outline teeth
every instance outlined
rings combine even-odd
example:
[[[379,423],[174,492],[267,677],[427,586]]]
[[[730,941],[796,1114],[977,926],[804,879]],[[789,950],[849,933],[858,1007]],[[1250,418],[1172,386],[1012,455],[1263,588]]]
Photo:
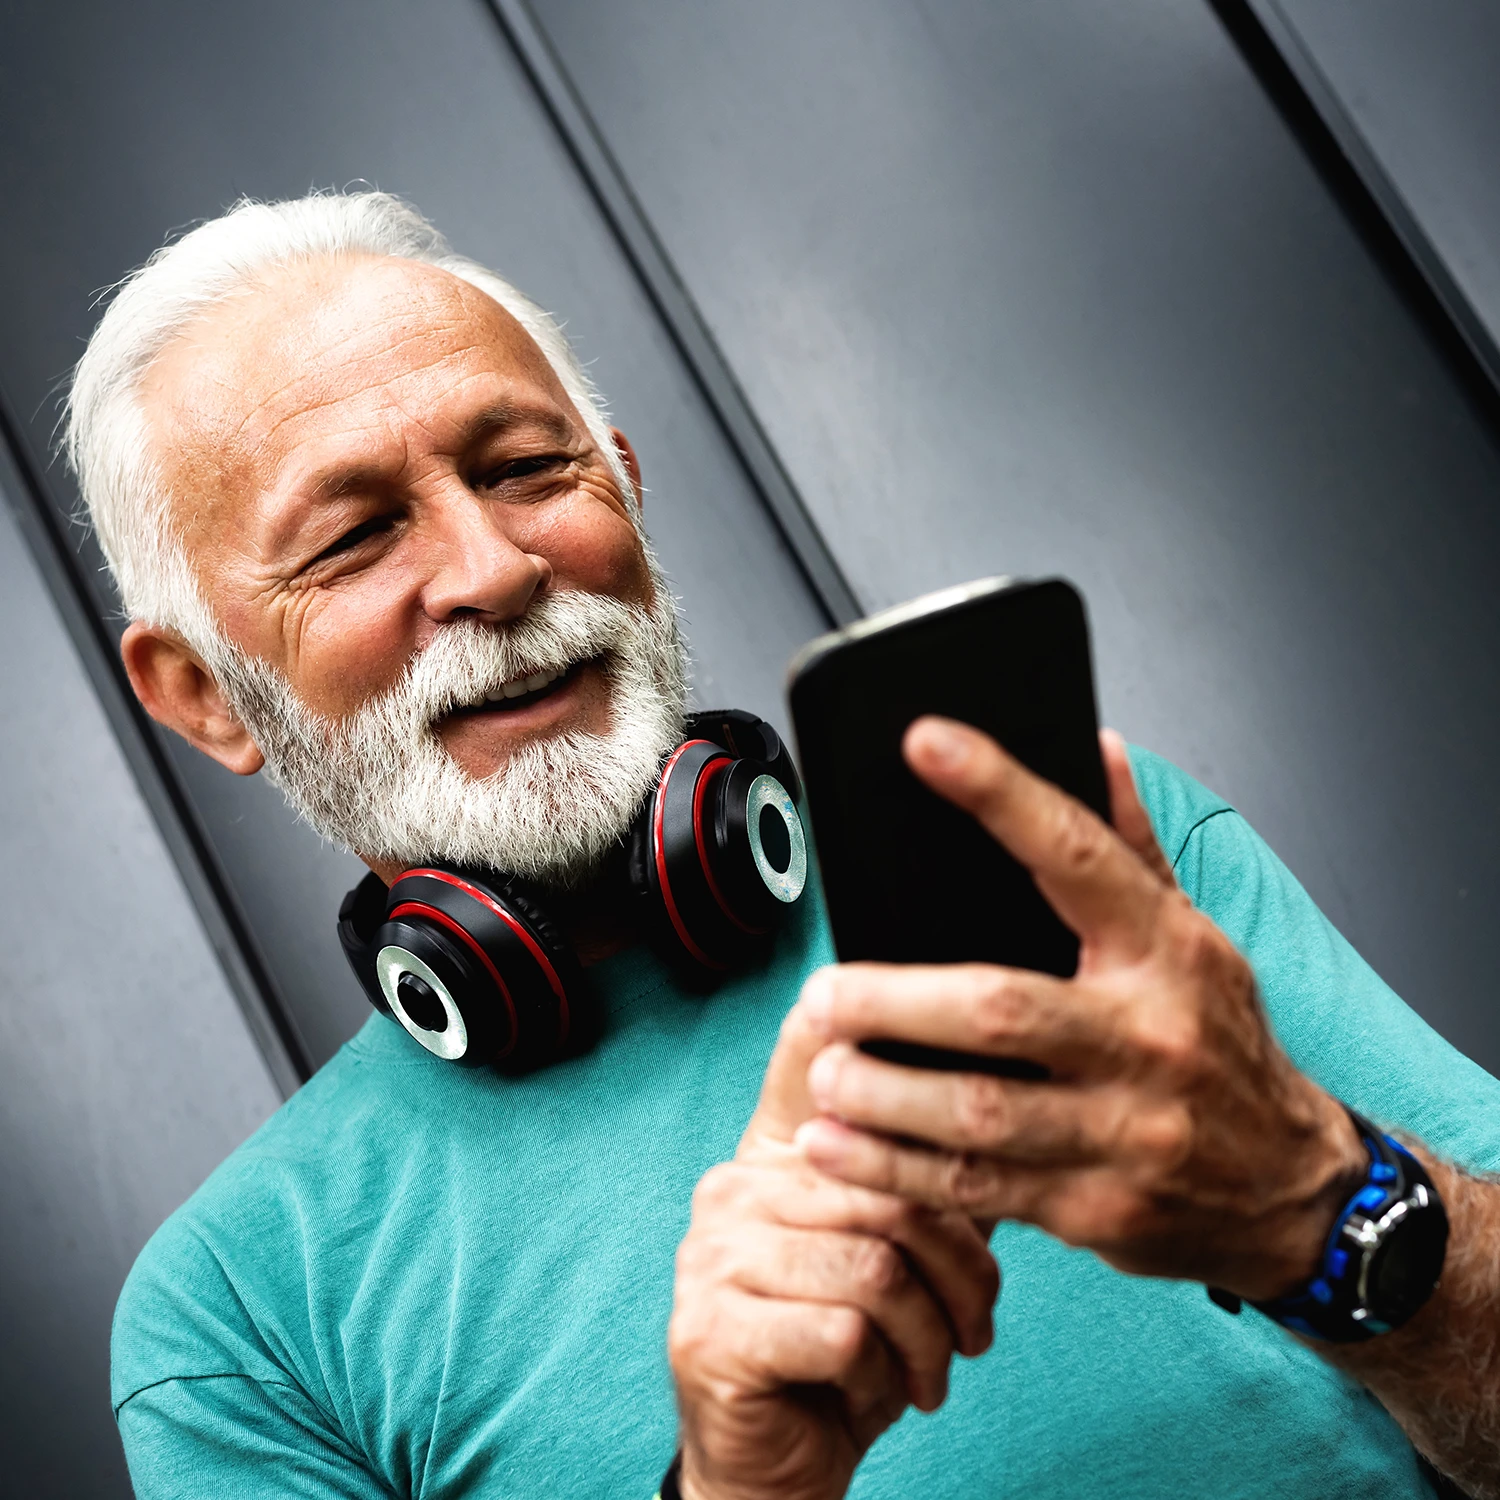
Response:
[[[553,671],[541,671],[524,678],[509,682],[488,694],[484,701],[490,703],[499,703],[541,690],[554,682],[564,675],[566,668]]]

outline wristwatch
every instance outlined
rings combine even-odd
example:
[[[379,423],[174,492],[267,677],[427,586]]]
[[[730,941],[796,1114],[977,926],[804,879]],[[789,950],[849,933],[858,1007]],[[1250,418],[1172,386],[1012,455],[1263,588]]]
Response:
[[[1325,1245],[1319,1269],[1305,1285],[1289,1295],[1250,1304],[1275,1321],[1299,1334],[1331,1342],[1360,1342],[1388,1332],[1406,1322],[1433,1294],[1443,1266],[1450,1230],[1443,1203],[1422,1164],[1408,1150],[1356,1112],[1348,1110],[1370,1158],[1364,1182],[1341,1209]],[[1239,1312],[1240,1298],[1211,1287],[1208,1295],[1227,1311]]]

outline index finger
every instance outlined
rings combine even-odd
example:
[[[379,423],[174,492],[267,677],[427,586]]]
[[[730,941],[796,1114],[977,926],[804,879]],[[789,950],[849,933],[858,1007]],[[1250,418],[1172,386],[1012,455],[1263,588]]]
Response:
[[[1039,889],[1059,916],[1075,933],[1095,944],[1137,954],[1144,950],[1163,894],[1160,881],[1118,835],[1082,803],[1024,767],[987,735],[956,721],[926,715],[907,729],[902,748],[910,768],[932,789],[972,815],[1031,873]]]
[[[1078,990],[1077,983],[1036,972],[977,963],[940,965],[890,965],[861,962],[822,968],[806,982],[799,1006],[808,1015],[809,1033],[858,1043],[873,1039],[905,1041],[983,1057],[1015,1058],[1041,1065],[1056,1077],[1097,1071],[1119,1051],[1118,1018],[1105,995]]]

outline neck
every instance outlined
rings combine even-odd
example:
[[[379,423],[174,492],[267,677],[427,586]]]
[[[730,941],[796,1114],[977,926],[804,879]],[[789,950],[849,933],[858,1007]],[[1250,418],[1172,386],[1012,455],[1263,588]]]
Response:
[[[581,965],[587,968],[635,945],[643,937],[624,881],[607,874],[582,890],[548,893],[547,904],[569,939]]]

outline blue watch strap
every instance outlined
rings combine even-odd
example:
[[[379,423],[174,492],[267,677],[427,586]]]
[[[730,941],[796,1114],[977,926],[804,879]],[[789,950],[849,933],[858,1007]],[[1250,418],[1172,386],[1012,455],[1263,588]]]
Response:
[[[1340,1210],[1326,1241],[1319,1268],[1303,1287],[1284,1297],[1250,1304],[1275,1321],[1304,1336],[1332,1342],[1360,1342],[1392,1330],[1419,1308],[1435,1287],[1446,1245],[1447,1219],[1440,1199],[1423,1165],[1398,1142],[1353,1110],[1348,1110],[1370,1158],[1364,1179]],[[1423,1216],[1421,1253],[1408,1258],[1415,1283],[1404,1286],[1398,1305],[1382,1306],[1376,1295],[1376,1260],[1394,1236],[1417,1228],[1406,1222],[1419,1214]],[[1209,1297],[1230,1312],[1239,1311],[1240,1298],[1210,1287]]]

